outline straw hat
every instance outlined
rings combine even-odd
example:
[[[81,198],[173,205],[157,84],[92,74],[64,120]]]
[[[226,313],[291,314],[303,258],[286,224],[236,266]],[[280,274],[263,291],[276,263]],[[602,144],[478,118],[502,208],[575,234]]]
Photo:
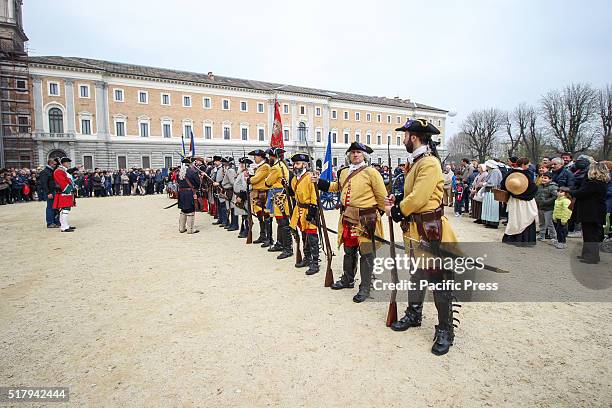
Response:
[[[523,173],[519,172],[513,172],[506,178],[505,185],[507,191],[514,195],[518,195],[523,194],[527,189],[529,183],[527,177]]]

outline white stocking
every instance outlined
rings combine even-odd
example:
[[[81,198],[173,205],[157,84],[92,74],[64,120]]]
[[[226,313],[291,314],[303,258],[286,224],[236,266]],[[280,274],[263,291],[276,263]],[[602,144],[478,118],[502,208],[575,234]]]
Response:
[[[70,210],[66,209],[61,209],[59,214],[60,228],[63,231],[69,229],[68,215],[69,215]]]

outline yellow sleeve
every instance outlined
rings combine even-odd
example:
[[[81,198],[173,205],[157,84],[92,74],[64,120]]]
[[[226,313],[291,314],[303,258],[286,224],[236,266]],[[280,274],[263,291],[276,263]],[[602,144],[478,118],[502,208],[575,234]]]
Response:
[[[253,185],[259,183],[266,178],[269,172],[269,165],[265,164],[263,164],[260,168],[259,167],[249,182]]]
[[[424,160],[420,166],[419,172],[414,181],[414,184],[409,194],[404,196],[399,206],[401,211],[404,216],[407,216],[420,210],[426,206],[436,187],[437,178],[435,180],[436,168],[440,166],[437,160]]]
[[[387,191],[381,174],[375,169],[371,169],[370,172],[371,177],[370,178],[371,182],[372,190],[374,194],[377,204],[379,210],[384,211],[385,207],[385,199],[387,196]]]
[[[306,181],[304,182],[308,182],[308,189],[309,195],[308,193],[309,199],[308,204],[315,205],[317,205],[317,198],[316,194],[315,187],[314,183],[304,180]]]
[[[270,170],[266,178],[265,183],[266,187],[270,188],[271,187],[280,179],[280,167],[275,165],[270,167]]]

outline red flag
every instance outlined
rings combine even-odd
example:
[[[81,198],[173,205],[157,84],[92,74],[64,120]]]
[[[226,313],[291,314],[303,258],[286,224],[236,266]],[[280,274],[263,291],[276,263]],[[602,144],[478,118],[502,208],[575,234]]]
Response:
[[[284,148],[284,141],[283,134],[281,117],[280,112],[280,106],[277,100],[275,100],[275,106],[274,119],[271,139],[270,142],[270,146],[273,148]]]

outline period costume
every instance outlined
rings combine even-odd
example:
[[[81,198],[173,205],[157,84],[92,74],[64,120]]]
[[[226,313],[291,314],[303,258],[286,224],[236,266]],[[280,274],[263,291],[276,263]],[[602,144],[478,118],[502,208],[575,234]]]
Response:
[[[226,218],[225,228],[229,231],[234,231],[238,230],[238,216],[234,213],[235,206],[232,201],[234,196],[233,187],[237,174],[236,169],[234,165],[234,161],[232,157],[226,157],[224,161],[224,171],[223,178],[220,185],[223,190],[223,195],[225,198],[225,204],[227,217]]]
[[[196,205],[196,201],[198,198],[198,191],[200,188],[200,179],[198,169],[192,164],[190,158],[185,158],[182,162],[177,179],[178,191],[178,207],[181,211],[179,217],[179,232],[182,233],[186,232],[190,234],[197,233],[200,231],[194,228]]]
[[[233,201],[235,215],[241,217],[240,228],[238,238],[245,238],[248,236],[249,226],[247,208],[247,174],[246,170],[238,173],[235,179],[233,187],[234,194]],[[246,157],[239,158],[239,163],[243,164],[246,168],[254,162]]]
[[[401,223],[406,248],[414,248],[414,254],[420,257],[440,257],[440,246],[458,241],[447,219],[443,214],[444,179],[439,159],[435,154],[435,146],[431,139],[431,135],[440,133],[436,128],[425,120],[408,120],[404,126],[395,130],[421,134],[423,144],[412,152],[413,161],[406,176],[403,196],[396,197],[391,212],[393,220]],[[421,326],[423,305],[426,289],[421,289],[420,283],[424,280],[434,283],[446,282],[453,279],[453,271],[438,269],[435,265],[431,267],[417,269],[410,279],[415,284],[415,289],[409,291],[409,302],[404,317],[392,324],[391,328],[396,331],[403,331],[411,327]],[[432,352],[438,355],[445,354],[453,343],[454,338],[452,290],[446,289],[433,291],[434,302],[438,313],[438,319]],[[428,242],[429,250],[417,247],[420,241]]]
[[[535,198],[538,188],[533,180],[524,170],[518,169],[513,169],[502,180],[500,184],[500,188],[509,192],[510,196],[507,203],[508,221],[502,241],[504,243],[520,245],[524,246],[528,245],[532,246],[536,244],[536,223],[538,219],[538,208],[536,204]]]
[[[488,175],[484,183],[485,189],[483,196],[483,201],[481,215],[481,219],[486,226],[492,228],[498,228],[500,217],[500,203],[494,199],[493,189],[499,187],[503,177],[501,171],[500,171],[496,162],[492,160],[488,160],[484,163],[488,170]]]
[[[317,197],[315,189],[315,185],[311,182],[311,173],[304,168],[300,171],[294,170],[294,176],[291,180],[289,192],[295,199],[295,206],[291,217],[290,226],[294,230],[299,229],[302,234],[302,239],[304,251],[304,255],[301,262],[294,265],[299,268],[304,267],[309,267],[306,273],[308,275],[316,274],[319,270],[319,242],[317,221],[318,217],[318,212]],[[305,154],[295,154],[291,159],[293,163],[300,162],[310,162],[310,157]]]
[[[252,204],[251,206],[253,213],[257,216],[260,229],[260,235],[253,243],[261,243],[263,248],[271,245],[272,235],[272,220],[269,213],[266,208],[268,192],[269,188],[266,186],[265,181],[270,171],[270,167],[266,160],[266,152],[260,149],[257,149],[248,153],[249,156],[262,157],[264,160],[257,164],[254,164],[255,169],[254,174],[248,181],[252,186],[251,195]]]
[[[53,180],[55,184],[56,192],[53,198],[53,209],[58,210],[59,212],[60,232],[73,232],[75,228],[70,226],[68,218],[69,218],[70,209],[75,205],[74,196],[75,185],[72,176],[67,172],[71,162],[69,158],[64,157],[60,160],[60,164],[53,172]]]
[[[277,223],[277,243],[268,248],[268,252],[282,252],[276,259],[282,259],[287,258],[293,255],[291,230],[289,226],[290,208],[286,192],[285,187],[289,182],[289,171],[287,166],[282,157],[284,150],[280,148],[270,148],[267,153],[273,163],[270,165],[270,169],[265,181],[265,185],[269,188],[266,207],[271,215],[273,215]]]
[[[381,245],[373,239],[373,235],[383,238],[384,234],[381,219],[381,214],[384,210],[385,200],[387,193],[381,174],[364,161],[357,165],[353,164],[339,171],[338,180],[331,183],[320,178],[317,185],[320,190],[332,192],[340,192],[340,215],[338,227],[338,247],[344,245],[343,274],[340,279],[330,287],[335,290],[353,287],[359,256],[361,257],[359,264],[361,281],[359,287],[359,292],[352,298],[357,303],[362,302],[369,296],[376,248]],[[361,151],[369,155],[373,150],[369,147],[360,143],[353,142],[347,150],[347,154],[352,151]]]
[[[214,156],[214,167],[212,171],[211,178],[214,182],[219,184],[213,187],[218,217],[217,221],[212,224],[214,225],[225,226],[227,223],[227,210],[226,201],[222,193],[221,189],[221,184],[223,180],[225,174],[225,170],[224,163],[225,159],[220,156]]]

